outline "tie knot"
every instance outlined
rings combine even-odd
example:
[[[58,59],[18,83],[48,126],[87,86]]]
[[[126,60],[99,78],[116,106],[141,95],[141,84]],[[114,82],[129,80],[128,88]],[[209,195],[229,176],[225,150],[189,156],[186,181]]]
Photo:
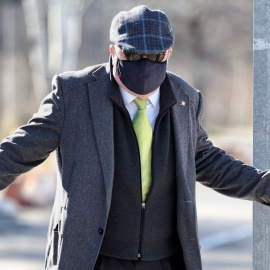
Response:
[[[147,103],[147,99],[141,99],[137,97],[134,101],[138,107],[139,110],[146,110]]]

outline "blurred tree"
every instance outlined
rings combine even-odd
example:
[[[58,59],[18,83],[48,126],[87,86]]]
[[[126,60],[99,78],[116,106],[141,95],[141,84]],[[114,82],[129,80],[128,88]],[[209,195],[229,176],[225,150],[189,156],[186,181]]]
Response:
[[[45,1],[31,0],[22,0],[25,17],[26,26],[28,38],[29,62],[30,63],[33,86],[38,102],[50,88],[48,86],[52,76],[57,73],[63,72],[69,70],[77,69],[78,55],[81,43],[81,37],[82,17],[85,10],[87,10],[94,0],[49,0]]]
[[[30,0],[22,0],[23,7],[25,20],[27,37],[28,43],[28,56],[31,74],[33,90],[35,94],[36,100],[38,103],[45,96],[49,89],[47,81],[47,57],[46,18],[46,4],[44,1]]]
[[[3,15],[3,42],[2,77],[2,83],[3,95],[2,93],[3,104],[9,104],[9,106],[5,106],[2,115],[3,120],[3,124],[4,129],[10,130],[16,123],[17,108],[16,107],[16,84],[15,86],[16,76],[15,68],[16,64],[16,54],[15,46],[16,42],[15,35],[16,37],[15,28],[15,11],[13,5],[13,1],[5,1],[2,3]],[[13,99],[12,103],[8,102]]]
[[[78,62],[78,55],[81,44],[82,20],[85,11],[90,7],[94,0],[62,0],[56,1],[52,0],[48,0],[48,5],[47,9],[48,19],[48,72],[51,77],[56,73],[76,69]]]
[[[1,134],[4,136],[19,125],[18,118],[20,104],[19,103],[18,89],[17,85],[21,78],[17,72],[18,66],[18,57],[17,53],[18,49],[18,42],[17,30],[18,26],[16,16],[18,8],[21,2],[23,9],[27,39],[27,48],[28,62],[35,106],[31,105],[30,107],[34,107],[38,106],[43,97],[50,91],[50,82],[53,75],[64,71],[77,69],[79,51],[81,44],[82,20],[85,11],[90,7],[94,0],[48,0],[44,1],[34,0],[11,1],[5,0],[1,2],[2,9],[1,12],[3,24],[2,25],[2,51],[3,57],[1,71],[2,69],[2,85],[1,89],[2,98],[1,103],[3,112],[0,117]],[[28,100],[30,104],[32,99],[29,95]]]

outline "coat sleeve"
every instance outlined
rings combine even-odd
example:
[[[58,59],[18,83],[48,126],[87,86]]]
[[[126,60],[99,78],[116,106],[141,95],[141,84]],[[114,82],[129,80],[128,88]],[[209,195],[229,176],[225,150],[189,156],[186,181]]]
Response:
[[[53,151],[58,147],[61,135],[64,118],[64,104],[63,95],[60,83],[60,77],[55,76],[52,82],[53,90],[42,102],[38,111],[27,124],[19,128],[10,136],[4,139],[0,145],[0,190],[2,190],[12,183],[19,175],[28,171],[34,167],[42,163],[49,155]]]
[[[235,159],[230,155],[226,154],[224,150],[216,147],[208,140],[208,136],[202,126],[203,108],[203,102],[201,92],[200,95],[200,100],[197,115],[197,136],[196,159],[196,165],[197,181],[225,195],[237,198],[245,199],[265,203],[270,203],[270,175],[269,171],[261,171],[240,161]]]

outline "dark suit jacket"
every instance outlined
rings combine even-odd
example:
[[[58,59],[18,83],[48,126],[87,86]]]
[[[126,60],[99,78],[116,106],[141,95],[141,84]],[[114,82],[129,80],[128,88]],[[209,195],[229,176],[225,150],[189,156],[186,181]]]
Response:
[[[28,123],[17,130],[14,134],[3,140],[0,146],[0,189],[4,189],[15,180],[17,176],[42,163],[52,151],[56,150],[57,164],[57,191],[49,228],[46,256],[46,269],[72,270],[76,269],[85,270],[93,269],[102,241],[110,207],[114,172],[113,106],[107,94],[111,87],[108,64],[86,68],[81,71],[64,73],[53,78],[53,91],[43,101],[39,110]],[[268,172],[263,172],[248,166],[228,155],[222,150],[213,146],[202,127],[203,103],[201,93],[177,76],[168,72],[168,76],[178,103],[172,107],[172,114],[176,152],[177,202],[177,231],[183,247],[183,254],[187,270],[198,270],[202,268],[198,240],[195,195],[195,184],[196,180],[228,196],[270,203],[270,176]]]

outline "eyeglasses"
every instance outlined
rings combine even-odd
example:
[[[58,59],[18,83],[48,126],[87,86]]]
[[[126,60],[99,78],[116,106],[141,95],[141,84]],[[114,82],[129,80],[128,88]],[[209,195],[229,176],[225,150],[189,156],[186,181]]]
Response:
[[[166,54],[166,52],[162,52],[149,54],[133,53],[134,52],[123,51],[124,55],[125,53],[126,60],[131,61],[138,61],[142,59],[145,55],[147,58],[147,59],[153,62],[161,62],[164,58]]]

